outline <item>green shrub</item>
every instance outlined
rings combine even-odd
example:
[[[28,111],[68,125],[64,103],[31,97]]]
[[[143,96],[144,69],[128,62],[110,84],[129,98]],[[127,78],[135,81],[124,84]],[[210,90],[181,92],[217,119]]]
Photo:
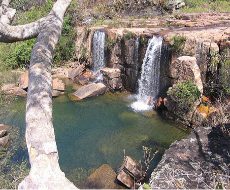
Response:
[[[176,13],[180,12],[178,13],[190,12],[188,13],[197,12],[228,12],[230,11],[229,0],[184,0],[186,6],[182,9],[176,12]]]
[[[172,45],[169,46],[169,48],[174,54],[179,55],[182,51],[184,48],[184,46],[186,42],[186,37],[182,36],[175,36],[170,40],[173,42]]]
[[[167,91],[167,95],[177,104],[178,108],[178,110],[183,110],[186,112],[191,111],[193,107],[195,102],[200,98],[201,94],[201,93],[197,87],[194,83],[192,83],[190,79],[189,79],[184,82],[183,83],[179,82]]]
[[[62,61],[66,61],[67,60],[72,59],[75,53],[75,41],[77,34],[77,33],[74,29],[74,25],[72,24],[71,15],[67,14],[64,19],[63,23],[63,27],[62,34],[55,49],[54,55],[54,59],[53,61],[54,63],[58,63]]]
[[[111,50],[114,46],[116,44],[115,40],[114,40],[110,38],[108,38],[106,42],[106,45],[105,45],[107,49]]]
[[[16,17],[15,18],[12,24],[14,25],[18,25],[28,23],[33,22],[43,17],[47,16],[47,15],[51,10],[54,3],[52,0],[49,0],[41,6],[33,6],[27,11],[25,11],[21,10],[17,11]],[[26,4],[23,5],[23,4],[24,1],[28,1],[29,2],[28,0],[23,0],[23,1],[13,1],[17,4],[16,5],[12,7],[14,7],[18,10],[18,8],[16,7],[25,6]]]
[[[132,31],[127,31],[127,33],[125,35],[125,40],[129,40],[133,38],[134,38],[134,33],[130,32]]]
[[[7,68],[11,68],[13,69],[21,67],[28,67],[30,61],[31,53],[33,46],[35,42],[35,39],[32,39],[24,41],[10,44],[7,44],[8,49],[7,54],[3,57],[2,58],[4,63],[2,64]]]

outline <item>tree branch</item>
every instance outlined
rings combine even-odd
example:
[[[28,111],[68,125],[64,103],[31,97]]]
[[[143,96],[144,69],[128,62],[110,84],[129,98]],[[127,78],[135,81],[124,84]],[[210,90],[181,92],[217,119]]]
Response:
[[[49,20],[51,15],[55,15],[58,17],[63,18],[65,12],[62,11],[67,7],[69,0],[59,0],[54,4],[52,9],[48,15],[47,16],[36,21],[28,24],[22,25],[12,26],[8,24],[1,22],[0,23],[0,42],[2,42],[6,43],[20,41],[29,39],[37,37],[43,26],[45,24],[48,22],[50,22]],[[4,0],[4,1],[8,5],[10,0]]]
[[[77,189],[64,175],[59,166],[58,159],[58,153],[53,125],[52,112],[52,77],[51,70],[53,53],[56,45],[61,34],[64,14],[72,0],[58,0],[54,5],[52,10],[47,16],[41,27],[32,51],[31,56],[29,72],[29,82],[26,109],[26,140],[30,161],[31,167],[29,175],[19,184],[19,189]]]

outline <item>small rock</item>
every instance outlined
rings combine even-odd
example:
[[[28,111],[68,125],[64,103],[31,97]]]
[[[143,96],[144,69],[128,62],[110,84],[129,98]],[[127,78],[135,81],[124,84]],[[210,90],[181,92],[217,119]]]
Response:
[[[27,92],[19,87],[17,87],[13,89],[12,93],[15,95],[25,97],[27,94]]]
[[[23,74],[18,78],[19,86],[20,88],[24,89],[24,90],[28,88],[29,80],[29,73],[28,72]]]
[[[55,79],[53,79],[53,90],[64,91],[65,91],[65,85],[62,80],[61,80],[57,78]]]
[[[84,67],[85,66],[81,65],[76,68],[75,69],[71,68],[68,70],[68,78],[72,79],[73,81],[75,77],[79,75],[80,75],[84,68]]]
[[[9,134],[5,136],[0,138],[0,147],[5,148],[7,148],[10,138]]]
[[[61,93],[61,91],[55,90],[53,90],[52,93],[52,97],[58,97]]]
[[[7,131],[5,130],[1,130],[0,133],[0,138],[1,138],[5,135]]]
[[[3,86],[2,86],[1,90],[7,92],[11,93],[14,88],[16,88],[16,85],[14,84],[8,84]]]

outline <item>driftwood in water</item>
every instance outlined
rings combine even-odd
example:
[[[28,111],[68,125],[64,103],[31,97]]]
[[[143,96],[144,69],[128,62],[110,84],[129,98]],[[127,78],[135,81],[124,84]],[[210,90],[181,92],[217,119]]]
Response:
[[[124,163],[122,165],[119,169],[117,176],[117,179],[129,188],[134,189],[139,187],[139,183],[141,182],[142,183],[149,180],[149,177],[147,173],[143,171],[141,167],[134,161],[129,157],[127,155],[124,159]]]

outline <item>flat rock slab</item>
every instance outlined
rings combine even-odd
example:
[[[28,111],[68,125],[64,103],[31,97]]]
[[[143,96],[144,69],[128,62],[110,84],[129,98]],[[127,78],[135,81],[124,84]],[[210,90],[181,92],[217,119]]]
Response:
[[[79,100],[90,97],[95,96],[102,94],[104,94],[106,90],[106,86],[104,84],[100,83],[93,83],[89,84],[80,88],[75,92],[71,94],[70,98],[73,100]]]

